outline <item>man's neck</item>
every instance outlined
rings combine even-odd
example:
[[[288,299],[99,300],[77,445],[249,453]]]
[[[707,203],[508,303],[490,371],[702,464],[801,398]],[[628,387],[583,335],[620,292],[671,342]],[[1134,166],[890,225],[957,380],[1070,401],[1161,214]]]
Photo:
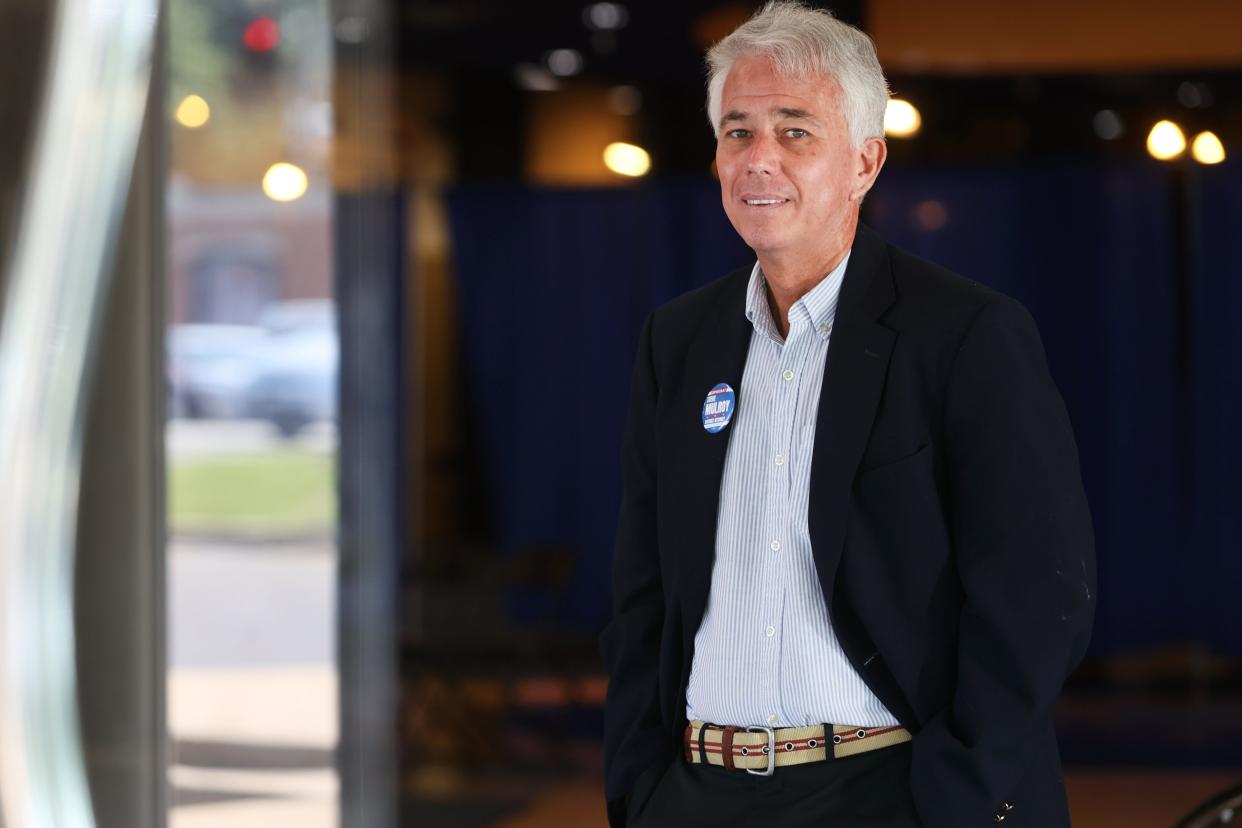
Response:
[[[836,237],[832,245],[812,251],[782,253],[762,252],[758,254],[759,263],[766,283],[769,306],[782,337],[787,337],[789,329],[788,314],[793,304],[805,295],[838,266],[852,247],[857,221],[851,223],[848,234]]]

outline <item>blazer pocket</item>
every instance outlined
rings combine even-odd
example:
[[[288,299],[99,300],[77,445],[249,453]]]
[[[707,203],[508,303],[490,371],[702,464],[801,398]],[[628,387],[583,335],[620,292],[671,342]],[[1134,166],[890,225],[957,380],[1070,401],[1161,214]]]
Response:
[[[883,460],[861,468],[857,476],[859,480],[869,475],[880,472],[895,471],[905,464],[913,464],[918,462],[932,451],[932,443],[928,441],[912,452],[893,459]]]

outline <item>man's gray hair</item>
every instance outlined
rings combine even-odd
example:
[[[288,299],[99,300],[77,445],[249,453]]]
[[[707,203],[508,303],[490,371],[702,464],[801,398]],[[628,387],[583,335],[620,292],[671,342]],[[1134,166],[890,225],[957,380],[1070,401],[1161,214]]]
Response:
[[[833,78],[842,89],[842,109],[852,145],[858,149],[868,137],[884,137],[883,123],[889,90],[870,37],[858,29],[835,19],[830,12],[811,8],[795,0],[771,0],[748,21],[712,47],[707,54],[709,69],[707,108],[713,132],[719,137],[723,88],[727,76],[735,61],[744,56],[760,54],[771,57],[778,75],[793,79],[805,79],[821,74]]]

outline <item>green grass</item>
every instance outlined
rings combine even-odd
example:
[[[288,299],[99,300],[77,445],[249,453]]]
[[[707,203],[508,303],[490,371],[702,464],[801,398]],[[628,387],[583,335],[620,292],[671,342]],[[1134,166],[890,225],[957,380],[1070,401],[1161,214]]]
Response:
[[[295,535],[331,533],[336,521],[336,502],[334,460],[332,454],[285,450],[257,454],[195,456],[170,459],[168,473],[169,520],[171,532],[253,535]]]

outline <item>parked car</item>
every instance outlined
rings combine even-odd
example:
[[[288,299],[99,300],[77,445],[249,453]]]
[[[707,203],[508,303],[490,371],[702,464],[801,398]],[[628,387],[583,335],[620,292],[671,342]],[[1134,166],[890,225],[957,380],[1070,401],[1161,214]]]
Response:
[[[328,299],[301,299],[282,301],[268,305],[259,316],[258,325],[270,333],[277,334],[314,330],[321,331],[335,331],[337,327],[334,301]]]
[[[254,368],[246,407],[249,415],[273,423],[283,437],[292,437],[310,423],[335,420],[337,415],[337,383],[339,363],[339,343],[334,310],[330,301],[323,300],[300,300],[274,305],[261,316],[261,324],[267,331]]]
[[[262,327],[245,325],[192,323],[171,326],[167,335],[167,370],[170,389],[170,416],[208,419],[240,417],[245,416],[256,367],[258,351],[267,335]]]

